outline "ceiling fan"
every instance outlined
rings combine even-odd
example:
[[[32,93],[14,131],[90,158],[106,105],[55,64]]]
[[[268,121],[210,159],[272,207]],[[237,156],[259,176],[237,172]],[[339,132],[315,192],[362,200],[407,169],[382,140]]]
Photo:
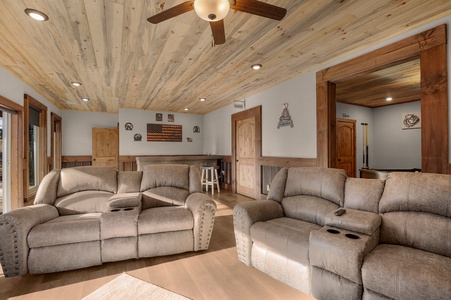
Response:
[[[276,20],[281,20],[285,17],[287,10],[283,8],[255,0],[190,0],[192,1],[187,1],[168,9],[146,19],[151,23],[156,24],[190,11],[194,10],[200,18],[209,21],[215,45],[225,44],[225,30],[223,20],[228,13],[230,8],[234,10],[248,13]]]

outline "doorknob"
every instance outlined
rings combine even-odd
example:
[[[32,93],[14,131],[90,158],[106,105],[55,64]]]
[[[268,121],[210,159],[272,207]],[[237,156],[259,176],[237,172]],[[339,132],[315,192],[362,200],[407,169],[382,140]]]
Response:
[[[337,160],[340,162],[343,160],[339,159]]]
[[[236,158],[236,162],[239,162],[238,158],[237,160]]]

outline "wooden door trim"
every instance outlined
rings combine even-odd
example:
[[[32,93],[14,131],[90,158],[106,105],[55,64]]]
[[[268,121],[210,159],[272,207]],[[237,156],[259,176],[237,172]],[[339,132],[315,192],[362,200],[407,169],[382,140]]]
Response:
[[[29,170],[28,163],[29,158],[28,157],[28,140],[29,136],[28,132],[29,122],[29,111],[30,107],[34,107],[40,110],[40,114],[39,127],[43,129],[40,130],[39,137],[40,141],[39,148],[39,165],[38,176],[37,180],[39,184],[45,175],[47,170],[47,107],[43,104],[29,95],[25,94],[24,99],[24,124],[23,128],[24,136],[24,142],[23,146],[24,152],[24,172],[23,176],[24,192],[24,198],[25,202],[32,200],[37,189],[32,192],[34,193],[29,193],[29,183],[28,174]]]
[[[262,106],[258,106],[238,113],[236,113],[231,116],[232,126],[232,190],[235,194],[237,190],[236,175],[237,170],[236,161],[236,121],[252,118],[256,119],[255,120],[255,139],[254,137],[255,145],[255,170],[254,193],[254,199],[260,199],[261,191],[260,193],[261,171],[259,161],[261,157],[262,149],[262,114],[261,116]]]
[[[317,154],[318,166],[327,167],[336,167],[336,118],[335,81],[352,78],[359,75],[373,72],[383,68],[420,57],[420,65],[422,77],[421,85],[422,113],[422,172],[447,173],[449,164],[448,125],[448,90],[447,59],[447,34],[446,25],[444,24],[348,61],[317,72],[316,88],[317,92]],[[441,110],[438,117],[432,115],[438,112],[433,108],[438,106]]]
[[[24,111],[22,106],[4,97],[0,96],[0,107],[17,112],[17,113],[11,115],[11,158],[10,162],[11,178],[11,209],[15,209],[23,206],[23,201],[24,197],[23,192],[23,170],[24,166],[23,164],[24,160],[23,143],[23,119]]]

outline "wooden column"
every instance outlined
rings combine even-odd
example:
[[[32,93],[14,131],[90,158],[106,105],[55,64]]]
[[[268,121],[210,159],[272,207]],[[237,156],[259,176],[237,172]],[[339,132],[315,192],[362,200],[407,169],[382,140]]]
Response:
[[[336,83],[328,81],[318,83],[316,88],[317,92],[317,166],[322,167],[335,167],[336,163],[336,104],[335,100],[336,94]]]
[[[448,147],[448,87],[447,64],[447,45],[443,44],[421,51],[420,54],[421,78],[421,106],[422,154],[422,171],[430,173],[448,173],[448,160],[449,156]]]

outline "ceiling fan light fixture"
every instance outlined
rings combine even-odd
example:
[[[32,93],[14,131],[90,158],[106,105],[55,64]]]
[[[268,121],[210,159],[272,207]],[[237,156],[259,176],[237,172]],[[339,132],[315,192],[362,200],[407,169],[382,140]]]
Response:
[[[35,9],[32,9],[28,8],[24,10],[24,11],[27,15],[35,20],[40,21],[47,21],[49,18],[46,14],[42,12]]]
[[[230,5],[229,0],[194,0],[194,9],[197,15],[201,18],[207,21],[212,22],[221,20],[225,18],[228,13],[230,9]]]

